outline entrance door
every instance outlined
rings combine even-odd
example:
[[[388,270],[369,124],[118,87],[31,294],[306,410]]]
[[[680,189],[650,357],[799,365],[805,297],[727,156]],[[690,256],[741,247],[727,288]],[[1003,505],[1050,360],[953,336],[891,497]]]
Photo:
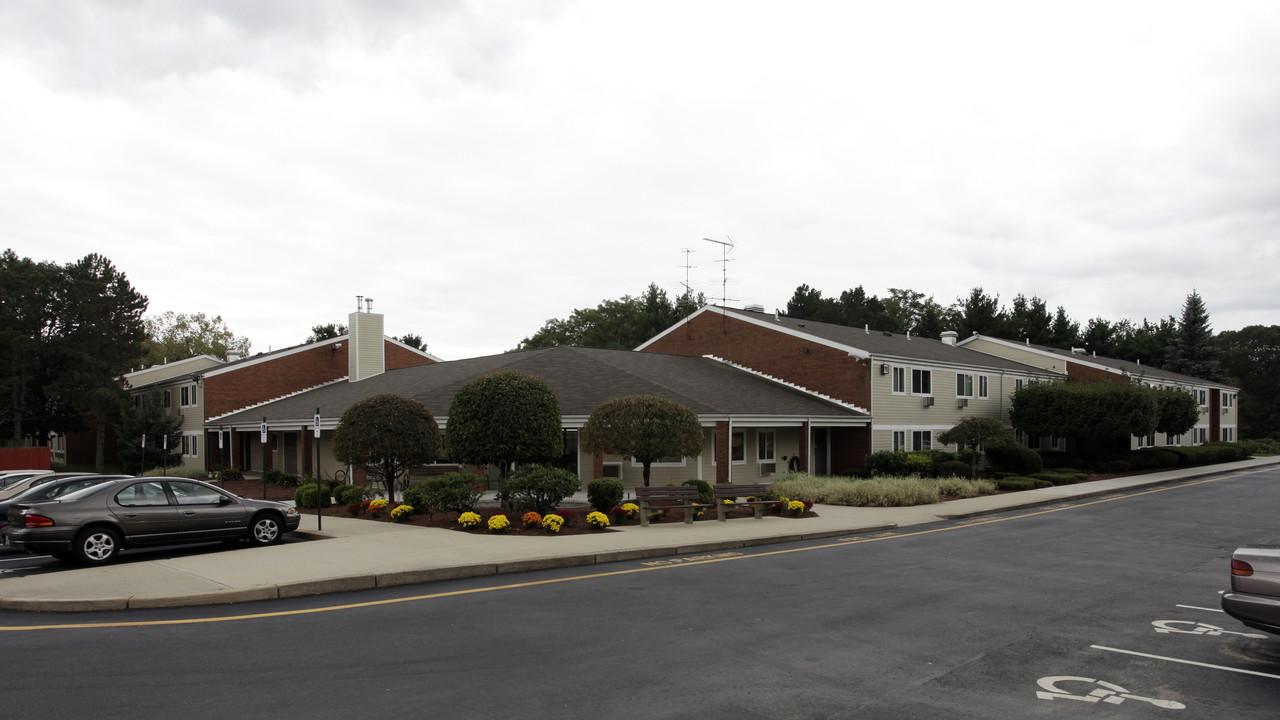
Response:
[[[284,472],[295,476],[298,472],[298,433],[289,432],[283,434],[283,459]]]
[[[828,430],[825,428],[818,428],[813,431],[813,474],[817,476],[824,476],[829,474],[829,453]]]

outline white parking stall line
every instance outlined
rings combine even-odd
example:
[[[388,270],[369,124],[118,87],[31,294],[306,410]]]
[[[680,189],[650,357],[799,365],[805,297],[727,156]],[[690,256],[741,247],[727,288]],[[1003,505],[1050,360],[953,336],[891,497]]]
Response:
[[[1209,608],[1196,606],[1177,604],[1175,607],[1187,609],[1197,610],[1220,613],[1224,613],[1224,611],[1219,608]]]
[[[1090,645],[1091,648],[1104,651],[1130,655],[1213,669],[1280,680],[1280,675],[1217,665],[1182,659],[1169,657],[1098,645]]]

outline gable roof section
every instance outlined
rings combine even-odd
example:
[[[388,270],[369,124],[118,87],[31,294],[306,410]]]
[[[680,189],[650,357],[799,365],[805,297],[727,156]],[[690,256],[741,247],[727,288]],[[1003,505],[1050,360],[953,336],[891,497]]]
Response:
[[[128,373],[120,376],[128,389],[135,389],[172,381],[177,378],[194,376],[209,369],[225,364],[225,361],[209,355],[198,355],[181,360],[155,365]]]
[[[1100,370],[1117,374],[1127,374],[1132,377],[1186,386],[1202,386],[1233,390],[1238,390],[1237,387],[1198,378],[1131,361],[1083,353],[1079,353],[1052,347],[1008,340],[994,337],[976,334],[960,342],[961,346],[980,338],[980,339],[1015,349],[1082,365]]]
[[[391,392],[423,402],[438,418],[445,417],[456,391],[472,379],[499,370],[513,370],[544,380],[556,394],[563,417],[585,419],[601,402],[638,393],[664,397],[686,406],[705,419],[733,416],[763,416],[813,419],[824,424],[866,425],[870,416],[847,405],[739,369],[715,359],[628,351],[561,346],[395,369],[359,382],[336,383],[219,418],[219,423],[256,424],[264,414],[276,420],[310,420],[318,405],[324,418],[337,418],[356,401],[377,393]]]
[[[822,322],[803,320],[782,315],[713,306],[703,306],[693,316],[706,312],[726,313],[735,319],[777,332],[820,344],[846,352],[857,359],[898,360],[1027,373],[1037,375],[1052,375],[1048,370],[925,337],[871,330]],[[681,321],[636,348],[641,350],[668,334],[679,329],[685,321]]]

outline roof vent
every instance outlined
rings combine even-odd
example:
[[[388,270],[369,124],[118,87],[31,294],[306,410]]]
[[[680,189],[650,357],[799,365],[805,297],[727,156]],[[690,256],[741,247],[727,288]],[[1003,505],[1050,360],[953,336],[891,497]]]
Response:
[[[764,311],[764,306],[759,304],[751,304],[744,307],[744,311],[763,313]]]
[[[1079,355],[1087,354],[1087,349],[1080,347],[1071,347],[1071,354],[1081,354]]]
[[[949,330],[941,332],[940,338],[943,344],[955,346],[958,336],[958,332]]]
[[[241,356],[239,352],[235,350],[228,350],[226,354],[226,358],[227,362],[235,362],[241,359]]]

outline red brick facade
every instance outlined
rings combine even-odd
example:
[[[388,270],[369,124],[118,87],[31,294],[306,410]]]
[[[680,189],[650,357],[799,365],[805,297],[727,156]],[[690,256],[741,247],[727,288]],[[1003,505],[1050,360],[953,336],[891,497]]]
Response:
[[[727,317],[715,312],[704,312],[646,347],[645,351],[695,356],[713,355],[863,408],[870,407],[871,369],[869,361],[853,358],[846,352],[756,325],[731,316]]]
[[[226,372],[206,376],[203,384],[204,412],[206,418],[212,418],[331,381],[348,375],[348,353],[345,348],[337,349],[326,343],[310,349],[231,369]],[[431,359],[384,340],[386,368],[391,369],[434,363]]]

